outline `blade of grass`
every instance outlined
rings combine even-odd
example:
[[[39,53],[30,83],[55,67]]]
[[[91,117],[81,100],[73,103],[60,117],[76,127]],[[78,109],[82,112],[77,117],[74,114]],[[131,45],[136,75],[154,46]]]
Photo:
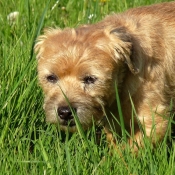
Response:
[[[45,16],[48,10],[49,5],[51,0],[48,0],[47,3],[47,4],[44,10],[43,11],[42,15],[41,15],[39,23],[37,27],[33,41],[33,42],[30,55],[30,60],[32,60],[34,53],[33,49],[35,44],[36,39],[39,35],[42,27],[43,27],[44,21]]]
[[[42,142],[41,139],[39,139],[39,143],[43,157],[47,165],[47,166],[49,169],[52,168],[51,164],[50,164],[48,156],[46,151],[45,150]]]
[[[116,98],[117,102],[117,106],[120,120],[122,135],[122,136],[124,139],[124,141],[127,141],[125,130],[125,126],[123,117],[121,105],[119,96],[118,89],[116,83],[115,84]]]
[[[66,155],[67,164],[68,174],[71,175],[72,175],[71,166],[71,161],[70,156],[71,158],[70,154],[68,142],[68,140],[69,136],[68,138],[69,134],[67,130],[66,137],[65,147]]]
[[[65,98],[67,103],[68,103],[69,107],[70,108],[75,120],[77,129],[79,134],[80,134],[81,138],[82,138],[82,142],[84,146],[84,147],[91,148],[85,135],[84,130],[82,127],[82,126],[77,115],[74,110],[73,110],[69,101],[69,100],[64,92],[60,86],[59,86]],[[95,157],[92,155],[94,155],[92,149],[89,149],[91,156],[91,157]],[[96,162],[95,163],[96,165]]]

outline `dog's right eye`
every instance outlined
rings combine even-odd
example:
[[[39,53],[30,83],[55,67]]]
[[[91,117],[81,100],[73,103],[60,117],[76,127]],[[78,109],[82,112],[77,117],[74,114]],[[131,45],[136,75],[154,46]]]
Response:
[[[46,78],[48,82],[55,83],[56,83],[58,79],[56,75],[48,75]]]
[[[83,82],[86,84],[94,84],[97,78],[93,76],[86,76],[85,78],[84,76]]]

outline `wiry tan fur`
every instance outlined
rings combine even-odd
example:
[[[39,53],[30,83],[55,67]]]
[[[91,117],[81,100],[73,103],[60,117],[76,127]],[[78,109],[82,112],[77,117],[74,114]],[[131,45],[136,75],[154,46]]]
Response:
[[[67,127],[57,113],[57,109],[61,106],[68,106],[66,96],[71,106],[76,109],[76,113],[84,129],[91,127],[93,119],[96,123],[102,122],[107,133],[108,139],[112,139],[111,128],[109,124],[110,121],[113,130],[121,135],[121,129],[114,118],[112,117],[111,113],[119,120],[118,108],[117,108],[115,84],[118,88],[122,111],[126,130],[130,133],[133,123],[134,125],[134,139],[140,146],[143,135],[138,123],[141,123],[148,137],[151,137],[153,143],[159,140],[162,140],[166,133],[170,111],[174,109],[174,104],[170,110],[170,103],[174,102],[175,92],[175,2],[170,2],[132,9],[120,14],[109,16],[97,24],[85,25],[75,29],[68,28],[63,30],[59,29],[49,29],[45,31],[43,35],[39,36],[38,40],[35,46],[35,51],[37,52],[39,81],[46,97],[44,106],[47,121],[60,124],[61,129],[66,130]],[[94,82],[89,84],[85,83],[84,80],[87,76],[96,78]],[[50,74],[57,77],[56,83],[49,82],[47,78]],[[73,126],[68,128],[71,132],[76,130],[76,126]],[[133,113],[131,99],[136,109]],[[132,116],[134,114],[134,123],[131,122]],[[128,139],[129,143],[132,145],[132,139]],[[104,120],[106,116],[109,120]]]

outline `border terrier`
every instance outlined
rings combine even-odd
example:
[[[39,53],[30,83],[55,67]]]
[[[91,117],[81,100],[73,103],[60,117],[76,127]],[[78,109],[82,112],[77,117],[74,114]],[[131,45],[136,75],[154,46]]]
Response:
[[[132,146],[135,141],[138,146],[142,146],[142,141],[144,136],[150,137],[153,144],[163,139],[166,134],[171,113],[174,109],[175,87],[175,2],[168,2],[142,7],[127,10],[126,12],[107,16],[105,19],[95,24],[91,24],[83,25],[77,28],[67,28],[63,29],[57,28],[50,28],[45,30],[43,35],[38,37],[35,47],[35,51],[37,54],[39,81],[45,95],[44,109],[46,114],[46,121],[53,123],[58,123],[62,131],[68,128],[71,133],[77,130],[74,114],[76,115],[83,129],[87,130],[93,123],[97,124],[101,123],[107,134],[107,139],[116,142],[113,138],[112,131],[121,135],[121,127],[117,120],[120,121],[119,108],[117,107],[116,92],[116,88],[118,93],[125,129],[130,134],[134,128],[133,138],[128,138],[128,143]],[[142,126],[144,132],[140,131]]]

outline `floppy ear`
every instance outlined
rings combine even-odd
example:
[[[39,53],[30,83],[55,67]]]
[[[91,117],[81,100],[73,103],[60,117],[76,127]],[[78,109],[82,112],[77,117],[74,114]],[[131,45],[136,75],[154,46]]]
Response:
[[[132,38],[130,34],[128,33],[124,27],[119,27],[110,31],[110,34],[114,43],[116,59],[120,59],[125,62],[128,66],[130,70],[133,74],[135,74],[139,73],[139,70],[134,63],[135,62],[131,59],[132,57],[132,48],[133,50],[132,42]],[[116,41],[117,42],[115,46],[115,39],[116,37],[121,41]]]

